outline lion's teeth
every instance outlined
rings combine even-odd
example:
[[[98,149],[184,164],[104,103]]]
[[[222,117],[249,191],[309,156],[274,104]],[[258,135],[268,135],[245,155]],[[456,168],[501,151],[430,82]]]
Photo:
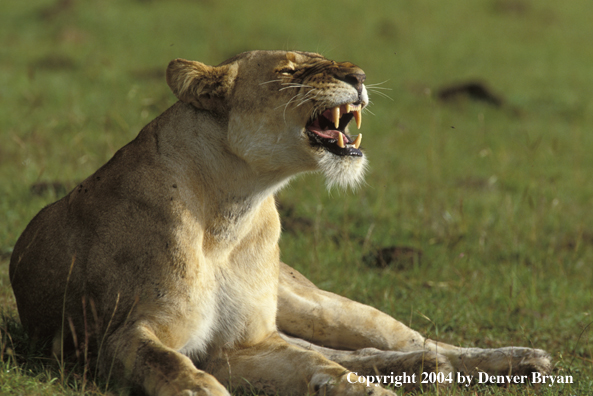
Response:
[[[357,150],[360,146],[362,138],[362,134],[358,134],[358,135],[354,142],[353,141],[353,145]]]
[[[338,138],[338,139],[337,143],[340,148],[345,148],[344,140],[343,136],[341,132],[337,132],[339,133]]]
[[[358,109],[353,111],[354,116],[356,123],[358,129],[362,128],[361,127],[362,116],[361,111],[362,110]]]
[[[332,108],[332,113],[334,124],[337,130],[338,127],[339,129],[340,115],[340,110],[339,106],[335,106],[337,107]]]
[[[348,104],[346,104],[346,113],[350,113],[351,111],[354,107],[352,105]]]

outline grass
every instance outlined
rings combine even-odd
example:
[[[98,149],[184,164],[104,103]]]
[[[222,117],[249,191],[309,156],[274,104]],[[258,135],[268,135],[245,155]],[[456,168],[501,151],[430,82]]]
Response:
[[[355,192],[326,191],[321,176],[302,175],[278,195],[283,208],[285,232],[281,241],[282,257],[321,287],[377,307],[428,336],[454,344],[484,347],[520,345],[542,348],[553,354],[557,374],[574,375],[573,385],[453,388],[445,394],[474,395],[555,395],[588,394],[593,386],[593,227],[593,184],[589,183],[593,165],[593,79],[589,1],[478,0],[470,2],[400,1],[338,2],[208,1],[92,0],[88,1],[8,0],[0,4],[0,217],[4,226],[0,228],[0,394],[108,394],[113,391],[80,378],[81,370],[61,367],[30,350],[19,323],[7,273],[12,246],[32,216],[100,166],[147,123],[175,101],[162,76],[169,60],[180,57],[216,64],[237,53],[249,49],[298,49],[318,51],[335,60],[349,60],[365,68],[369,84],[381,83],[391,99],[372,94],[373,105],[363,119],[364,146],[372,164],[365,188]],[[505,101],[501,107],[466,99],[445,103],[438,98],[439,88],[467,80],[480,80]],[[417,256],[380,269],[367,264],[374,251],[390,247],[412,247]],[[57,183],[65,187],[41,192],[45,183]],[[427,389],[423,394],[444,394]]]

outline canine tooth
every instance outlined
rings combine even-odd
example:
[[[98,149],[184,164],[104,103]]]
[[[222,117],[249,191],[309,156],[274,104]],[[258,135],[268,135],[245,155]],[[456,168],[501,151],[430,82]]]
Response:
[[[340,109],[337,105],[336,107],[332,108],[332,112],[334,124],[337,129],[339,127],[340,117]]]
[[[340,131],[338,137],[338,141],[337,143],[340,148],[345,148],[344,140],[343,136],[341,132]]]
[[[362,110],[358,109],[354,111],[353,112],[357,127],[359,129],[361,128],[361,124],[362,118],[361,111]]]
[[[362,138],[362,134],[358,134],[358,135],[353,143],[353,145],[357,150],[360,146]]]

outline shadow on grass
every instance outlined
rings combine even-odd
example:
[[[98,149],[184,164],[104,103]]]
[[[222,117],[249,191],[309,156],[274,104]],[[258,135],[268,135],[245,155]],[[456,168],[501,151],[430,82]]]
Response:
[[[72,395],[76,394],[95,395],[114,395],[119,393],[110,389],[91,375],[95,372],[91,365],[78,364],[75,359],[69,359],[62,362],[56,357],[51,355],[51,345],[47,342],[36,342],[30,338],[16,317],[5,312],[0,312],[0,364],[3,368],[3,376],[13,376],[10,381],[13,388],[24,388],[31,389],[31,383],[36,383],[40,386],[38,394],[55,394]],[[1,383],[0,385],[0,393],[3,393]],[[51,390],[43,390],[49,386]]]

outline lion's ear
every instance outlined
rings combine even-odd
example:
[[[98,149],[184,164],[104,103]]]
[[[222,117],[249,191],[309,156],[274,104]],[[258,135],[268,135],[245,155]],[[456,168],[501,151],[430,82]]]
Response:
[[[196,108],[214,111],[223,111],[226,107],[226,100],[233,86],[237,72],[238,67],[236,63],[233,63],[217,67],[209,66],[199,62],[180,59],[175,59],[169,63],[166,74],[166,79],[169,86],[178,99],[183,102],[193,104]]]

